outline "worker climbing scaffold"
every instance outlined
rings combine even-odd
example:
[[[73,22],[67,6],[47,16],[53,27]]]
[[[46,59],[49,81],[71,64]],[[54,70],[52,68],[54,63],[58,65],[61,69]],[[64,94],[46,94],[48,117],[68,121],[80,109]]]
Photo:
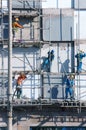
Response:
[[[23,26],[19,24],[19,18],[15,18],[13,23],[12,24],[13,37],[13,42],[15,38],[15,32],[17,32],[18,28],[23,28]]]
[[[82,70],[82,60],[85,56],[86,58],[86,53],[84,53],[84,51],[79,50],[79,51],[75,56],[76,59],[77,57],[77,73],[79,74]]]
[[[41,69],[43,70],[47,70],[45,71],[50,72],[50,67],[51,69],[52,62],[54,59],[54,50],[50,50],[52,51],[48,51],[47,55],[48,53],[48,57],[45,58],[42,65]]]

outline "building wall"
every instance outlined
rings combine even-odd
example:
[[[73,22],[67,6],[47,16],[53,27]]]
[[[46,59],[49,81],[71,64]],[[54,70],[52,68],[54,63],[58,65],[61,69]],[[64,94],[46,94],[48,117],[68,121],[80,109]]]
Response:
[[[62,9],[58,10],[60,9],[56,9],[52,8],[54,9],[44,9],[43,12],[43,40],[47,41],[51,40],[49,41],[73,41],[74,39],[74,14],[73,10],[67,9]]]
[[[73,0],[65,0],[67,1],[63,0],[57,0],[57,8],[71,8],[72,6],[72,4]]]
[[[57,0],[49,1],[51,0],[44,0],[42,3],[42,8],[57,8]]]
[[[42,8],[72,8],[74,5],[74,0],[53,0],[53,2],[49,0],[46,0],[42,2]]]
[[[74,13],[73,18],[74,16],[74,22],[73,20],[74,24],[74,39],[76,39],[85,40],[86,38],[84,37],[86,37],[85,33],[86,35],[85,29],[86,31],[85,26],[86,28],[86,18],[84,17],[86,12],[85,1],[86,0],[78,0],[80,1],[76,0],[72,1],[74,0],[57,0],[57,4],[56,3],[56,1],[54,1],[55,5],[58,5],[57,6],[57,8],[60,9],[64,9],[64,11],[67,9],[74,9]],[[54,39],[56,39],[56,36],[58,40],[59,38],[57,37],[60,37],[59,34],[60,34],[59,29],[60,25],[59,27],[59,23],[60,21],[55,22],[56,20],[54,20],[54,23],[53,26],[57,24],[57,28],[53,30],[55,31],[53,32],[57,32],[54,34],[58,34],[56,35],[58,36],[55,35]],[[50,8],[48,7],[49,3],[47,5],[48,0],[47,2],[43,2],[46,4],[46,8]],[[52,3],[52,7],[55,9],[53,10],[56,10],[54,5]],[[63,30],[62,28],[62,31],[66,30],[66,32],[68,31],[64,28]],[[58,14],[59,17],[59,10],[57,14]],[[68,12],[69,14],[69,11],[67,11],[66,16]],[[70,24],[70,20],[68,20],[69,22]],[[78,6],[79,3],[79,8]],[[54,14],[52,15],[54,16]],[[55,17],[57,19],[59,18],[57,18]],[[80,10],[77,10],[78,9]],[[50,14],[50,11],[49,12]],[[68,23],[67,24],[68,26]],[[45,33],[45,30],[44,31]]]
[[[74,11],[74,36],[75,38],[73,39],[86,40],[86,30],[85,32],[86,28],[85,30],[86,24],[86,20],[84,16],[86,15],[86,11],[84,10],[80,11]]]
[[[86,3],[85,5],[86,1],[84,0],[75,0],[74,3],[74,8],[76,9],[80,8],[78,9],[86,9]]]

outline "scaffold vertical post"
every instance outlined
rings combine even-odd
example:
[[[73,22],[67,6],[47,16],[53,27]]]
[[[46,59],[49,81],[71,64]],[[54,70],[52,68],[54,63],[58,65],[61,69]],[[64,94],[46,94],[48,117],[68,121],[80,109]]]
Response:
[[[80,0],[78,0],[78,39],[79,51],[80,49]],[[79,81],[78,79],[79,85],[79,101],[80,99],[80,74],[79,77]]]
[[[9,33],[8,46],[8,108],[7,106],[8,114],[7,112],[8,116],[8,130],[12,130],[12,0],[8,0],[8,11],[9,23],[9,27],[8,28],[9,32],[7,33]]]
[[[40,4],[38,12],[39,12],[39,18],[38,16],[39,22],[39,40],[40,44],[39,49],[40,47],[39,53],[39,57],[41,57],[41,33],[42,32],[41,23],[42,15],[40,5],[41,7],[41,0],[39,0],[39,4]],[[42,92],[43,87],[42,83],[42,79],[41,66],[41,58],[40,59],[40,70],[39,68],[40,76],[40,94],[42,98],[43,93]]]
[[[4,54],[3,49],[1,53],[2,59],[2,90],[1,95],[4,96]],[[4,44],[3,35],[3,12],[1,15],[1,33],[2,45],[2,49]],[[1,11],[3,9],[2,4],[2,0],[1,3]],[[3,101],[4,101],[4,100],[3,99]]]

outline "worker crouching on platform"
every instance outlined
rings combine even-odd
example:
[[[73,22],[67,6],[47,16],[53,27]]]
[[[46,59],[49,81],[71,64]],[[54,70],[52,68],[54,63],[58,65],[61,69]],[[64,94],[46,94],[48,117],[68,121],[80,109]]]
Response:
[[[74,82],[75,76],[72,74],[71,74],[67,76],[66,83],[66,87],[65,91],[66,97],[65,96],[66,100],[68,97],[68,93],[70,95],[70,99],[73,100],[74,98],[74,90],[75,80]]]
[[[50,72],[50,67],[51,69],[52,62],[54,59],[54,50],[52,50],[47,53],[48,55],[47,59],[46,57],[42,65],[42,70],[47,70],[45,71]]]
[[[17,84],[16,88],[17,94],[17,98],[20,98],[22,94],[22,86],[23,82],[26,78],[26,75],[22,73],[21,73],[17,80]]]
[[[77,57],[77,73],[80,73],[82,70],[82,60],[85,56],[86,58],[86,53],[82,52],[84,51],[79,50],[79,51],[75,56],[76,59]]]

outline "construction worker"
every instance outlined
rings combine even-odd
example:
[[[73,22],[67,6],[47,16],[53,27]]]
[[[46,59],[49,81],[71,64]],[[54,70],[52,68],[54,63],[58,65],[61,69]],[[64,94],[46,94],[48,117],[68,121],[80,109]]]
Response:
[[[82,70],[82,60],[85,56],[86,58],[86,53],[82,52],[84,51],[79,50],[79,51],[75,56],[76,59],[77,57],[77,73],[80,73]]]
[[[15,18],[15,20],[12,24],[13,29],[19,28],[23,28],[24,27],[17,22],[19,22],[19,18]]]
[[[18,29],[19,28],[23,28],[23,26],[19,24],[19,18],[15,18],[13,23],[12,24],[13,36],[13,40],[15,37],[15,33]]]
[[[54,50],[52,50],[47,53],[48,55],[47,59],[46,57],[42,65],[42,70],[45,70],[46,68],[47,72],[50,72],[50,68],[53,60],[54,60]]]
[[[20,98],[22,93],[22,84],[25,79],[26,79],[26,75],[22,73],[21,73],[17,80],[17,84],[16,88],[17,94],[17,98]]]
[[[65,96],[66,100],[68,97],[68,93],[69,93],[71,101],[73,98],[74,100],[74,87],[75,81],[74,80],[75,76],[72,74],[71,74],[67,76],[66,83],[66,87],[65,91],[66,97]]]

